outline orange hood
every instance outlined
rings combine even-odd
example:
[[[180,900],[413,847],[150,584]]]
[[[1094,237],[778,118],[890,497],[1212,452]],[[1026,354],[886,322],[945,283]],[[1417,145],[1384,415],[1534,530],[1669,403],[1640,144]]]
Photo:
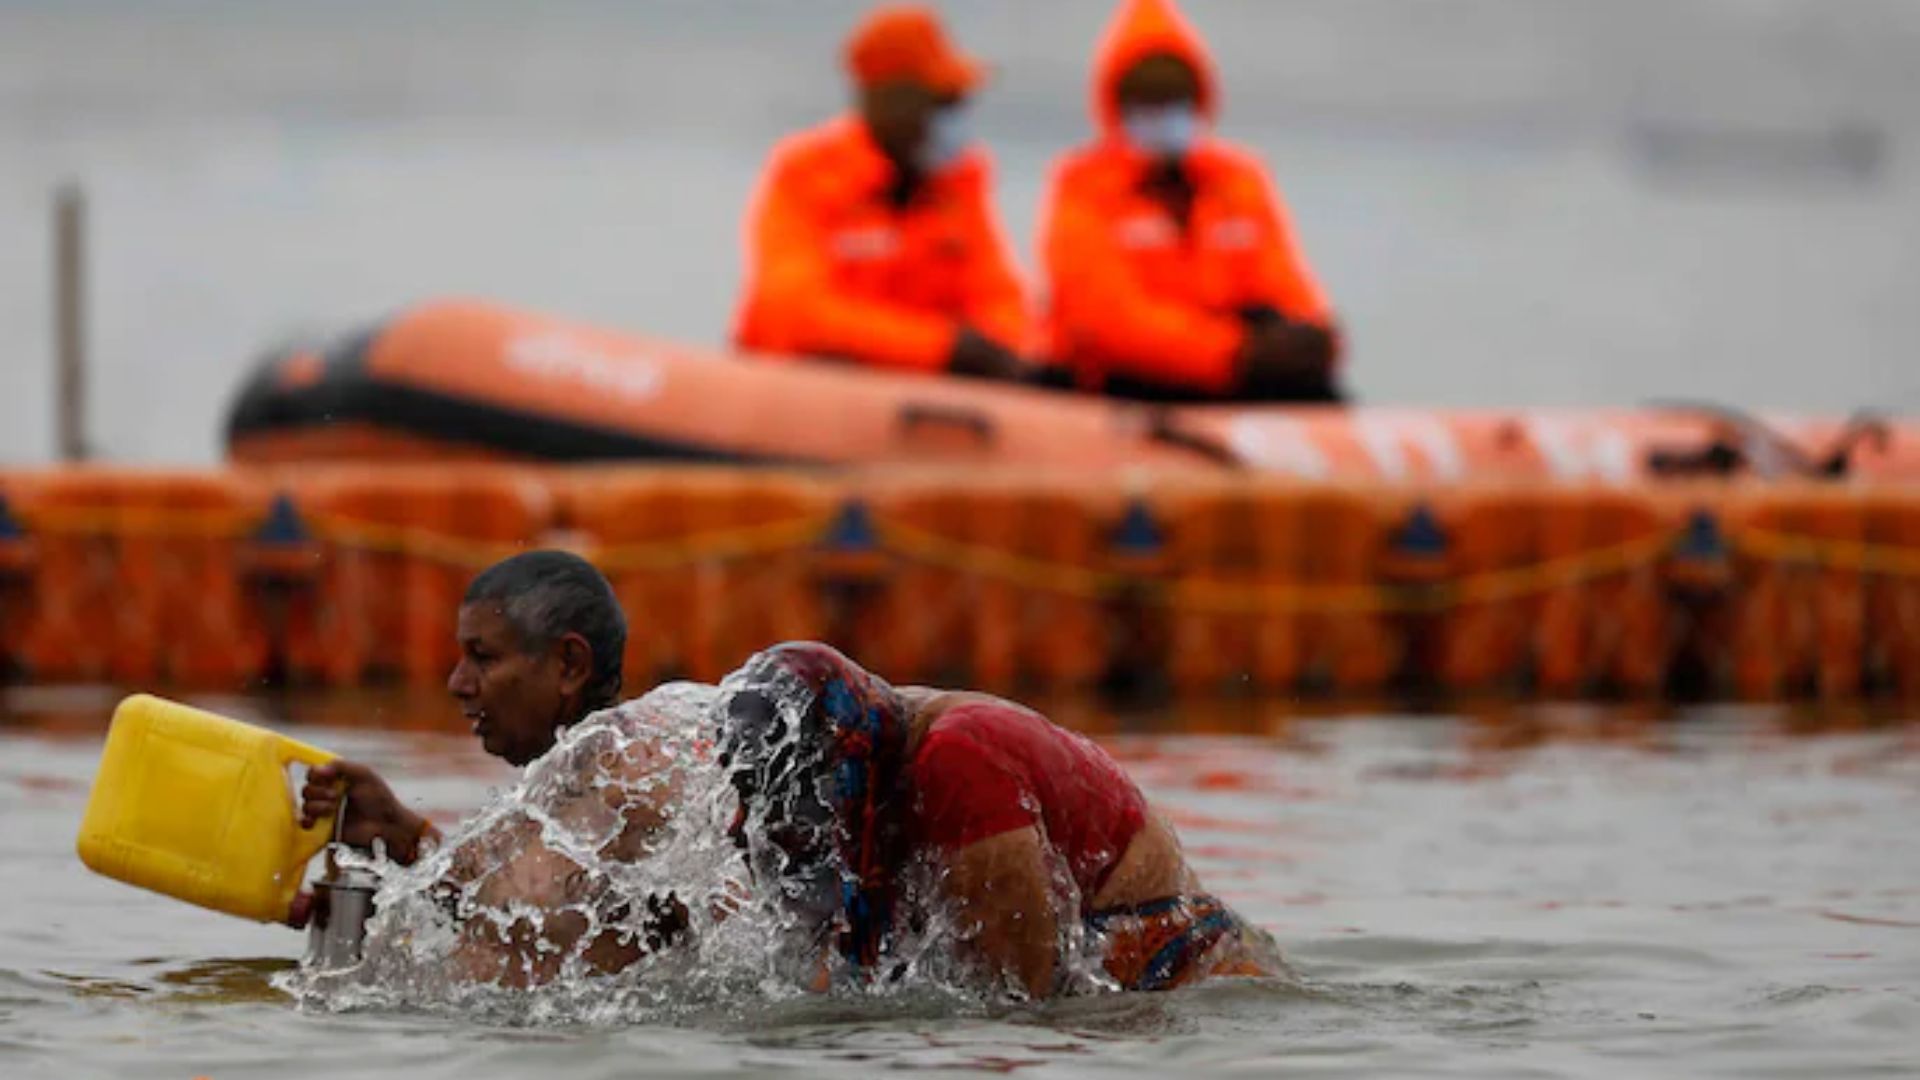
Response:
[[[1198,74],[1200,113],[1211,122],[1215,117],[1218,105],[1216,69],[1204,41],[1171,0],[1122,0],[1096,52],[1092,108],[1102,130],[1112,135],[1119,127],[1117,85],[1127,70],[1144,57],[1158,53],[1171,54],[1187,62]]]

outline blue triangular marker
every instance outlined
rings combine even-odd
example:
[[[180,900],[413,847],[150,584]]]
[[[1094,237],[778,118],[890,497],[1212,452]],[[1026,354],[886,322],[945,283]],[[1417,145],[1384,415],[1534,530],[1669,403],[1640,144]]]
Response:
[[[830,549],[843,552],[863,552],[876,550],[878,543],[877,534],[868,508],[864,501],[856,498],[844,503],[823,540],[823,545]]]
[[[295,546],[310,542],[312,538],[305,526],[290,496],[283,492],[276,495],[267,518],[256,531],[253,538],[257,543],[280,546]]]
[[[1152,513],[1143,500],[1137,498],[1131,501],[1122,519],[1116,527],[1112,537],[1112,545],[1118,553],[1134,556],[1148,556],[1158,554],[1164,546],[1164,535]]]
[[[1725,557],[1727,553],[1725,541],[1714,515],[1704,508],[1698,508],[1693,511],[1681,536],[1675,544],[1674,555],[1684,558],[1713,560]]]
[[[1419,504],[1412,510],[1407,519],[1394,534],[1392,542],[1394,551],[1399,554],[1429,556],[1444,554],[1448,543],[1448,536],[1431,510],[1426,504]]]

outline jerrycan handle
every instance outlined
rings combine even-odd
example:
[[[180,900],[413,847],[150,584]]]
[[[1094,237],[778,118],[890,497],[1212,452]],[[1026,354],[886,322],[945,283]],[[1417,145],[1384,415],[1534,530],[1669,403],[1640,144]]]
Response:
[[[297,838],[294,849],[294,861],[288,870],[298,871],[333,838],[335,831],[335,819],[344,811],[344,799],[341,807],[333,814],[317,820],[308,828],[296,828]],[[336,755],[291,738],[277,736],[279,761],[282,769],[295,761],[314,767],[328,764],[337,759]],[[299,806],[293,808],[296,822],[299,815]],[[297,882],[299,874],[290,877]]]

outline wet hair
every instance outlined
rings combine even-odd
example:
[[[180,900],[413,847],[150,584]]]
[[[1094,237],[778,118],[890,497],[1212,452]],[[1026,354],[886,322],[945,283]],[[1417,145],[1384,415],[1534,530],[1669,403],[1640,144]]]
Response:
[[[627,635],[626,619],[607,579],[590,563],[577,555],[557,550],[537,550],[514,555],[484,570],[469,585],[462,604],[497,603],[525,653],[542,650],[569,633],[581,634],[590,648],[593,672],[583,691],[583,712],[591,712],[614,705],[622,683],[622,661]]]

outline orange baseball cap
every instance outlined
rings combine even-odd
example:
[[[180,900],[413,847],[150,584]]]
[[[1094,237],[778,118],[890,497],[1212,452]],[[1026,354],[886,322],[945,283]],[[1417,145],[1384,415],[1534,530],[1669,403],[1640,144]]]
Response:
[[[892,81],[913,81],[941,93],[964,93],[976,88],[986,75],[986,66],[959,50],[950,40],[934,11],[917,4],[888,4],[875,9],[852,31],[845,49],[846,66],[856,81],[864,87]]]

